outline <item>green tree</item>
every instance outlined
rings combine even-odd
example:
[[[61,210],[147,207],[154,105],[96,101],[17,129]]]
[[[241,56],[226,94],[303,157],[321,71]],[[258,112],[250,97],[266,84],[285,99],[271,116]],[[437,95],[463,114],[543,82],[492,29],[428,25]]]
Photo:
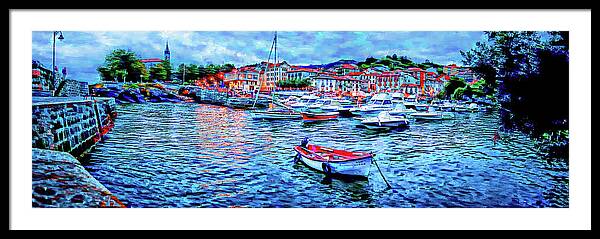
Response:
[[[505,123],[520,125],[525,129],[532,130],[534,134],[538,134],[547,129],[568,129],[568,101],[556,101],[556,92],[568,92],[568,70],[569,66],[568,45],[569,40],[568,32],[540,32],[518,31],[501,31],[499,32],[485,32],[485,39],[476,43],[474,48],[466,52],[461,52],[464,63],[470,66],[485,79],[485,87],[494,89],[503,107],[511,113]]]
[[[454,96],[457,89],[462,88],[466,86],[464,79],[461,79],[457,77],[453,76],[454,77],[451,77],[449,81],[445,83],[444,89],[443,91],[445,95],[444,96],[445,98],[449,98]],[[462,94],[462,93],[463,92],[459,93]]]
[[[103,65],[97,68],[98,73],[99,72],[101,79],[105,80],[121,82],[135,82],[142,81],[148,78],[148,72],[143,64],[136,55],[135,53],[129,50],[119,49],[114,50],[105,57],[105,61]]]
[[[169,73],[168,65],[164,63],[166,62],[162,62],[160,63],[155,65],[150,68],[150,78],[153,80],[159,80],[164,81],[168,79],[169,75],[168,71]]]

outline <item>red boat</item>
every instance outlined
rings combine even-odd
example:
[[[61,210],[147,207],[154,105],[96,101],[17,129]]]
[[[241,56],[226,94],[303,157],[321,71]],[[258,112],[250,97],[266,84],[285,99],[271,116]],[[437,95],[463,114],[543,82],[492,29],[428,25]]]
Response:
[[[315,113],[307,112],[303,112],[301,113],[302,117],[305,122],[311,122],[320,121],[333,120],[338,118],[339,112],[334,112]]]
[[[374,154],[366,152],[354,152],[343,150],[327,148],[319,145],[308,144],[305,140],[301,145],[293,147],[297,153],[296,160],[300,160],[308,166],[319,171],[325,172],[327,174],[337,174],[357,176],[367,177],[369,173],[369,169],[374,156]]]

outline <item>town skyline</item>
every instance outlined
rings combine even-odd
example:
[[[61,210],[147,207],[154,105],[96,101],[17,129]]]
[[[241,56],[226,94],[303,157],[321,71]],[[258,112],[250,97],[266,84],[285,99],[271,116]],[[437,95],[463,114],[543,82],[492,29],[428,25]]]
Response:
[[[244,31],[200,32],[123,32],[86,32],[64,31],[65,40],[56,43],[56,64],[59,68],[68,67],[68,78],[95,83],[99,78],[96,68],[104,63],[105,56],[115,49],[125,49],[133,51],[141,58],[162,58],[167,40],[171,53],[171,62],[174,68],[181,63],[202,65],[231,63],[238,67],[258,63],[267,60],[274,31],[253,32]],[[418,63],[428,60],[443,65],[456,64],[461,65],[460,50],[468,50],[483,37],[483,32],[393,32],[289,31],[278,31],[278,60],[287,62],[294,65],[324,64],[337,61],[341,59],[361,61],[369,57],[379,58],[388,55],[406,56]],[[52,61],[52,32],[32,31],[32,59],[40,61],[43,65],[50,68]]]

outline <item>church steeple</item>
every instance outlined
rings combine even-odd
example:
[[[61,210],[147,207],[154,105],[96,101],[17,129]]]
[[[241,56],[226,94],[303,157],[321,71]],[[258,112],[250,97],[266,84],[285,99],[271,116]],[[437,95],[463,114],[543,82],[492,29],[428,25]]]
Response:
[[[167,39],[166,45],[165,52],[164,50],[164,55],[165,61],[170,61],[170,52],[168,44],[168,40]]]

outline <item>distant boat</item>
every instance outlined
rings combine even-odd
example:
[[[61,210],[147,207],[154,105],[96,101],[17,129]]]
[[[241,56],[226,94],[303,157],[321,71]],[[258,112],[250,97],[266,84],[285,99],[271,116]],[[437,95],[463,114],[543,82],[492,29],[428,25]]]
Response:
[[[466,105],[465,105],[461,103],[458,103],[454,105],[453,110],[455,112],[465,112],[469,111],[469,110]]]
[[[454,119],[455,117],[453,113],[449,112],[442,112],[436,111],[432,108],[427,112],[422,112],[414,113],[410,116],[414,118],[414,119],[421,120],[443,120]]]
[[[358,108],[352,101],[344,99],[338,101],[340,104],[337,111],[339,112],[340,116],[347,117],[357,116],[356,115],[354,112],[355,112],[359,109]]]
[[[341,105],[338,101],[333,99],[327,98],[323,99],[318,99],[315,103],[308,105],[307,109],[311,110],[318,109],[328,112],[338,111],[338,109]]]
[[[416,111],[428,111],[428,110],[430,106],[427,104],[419,103],[414,105]]]
[[[297,112],[289,110],[267,110],[263,111],[256,111],[250,112],[252,119],[259,120],[270,120],[289,119],[298,119],[303,118],[301,114]]]
[[[476,103],[472,103],[467,106],[467,110],[472,111],[470,112],[475,112],[481,110],[478,108],[480,108]]]
[[[409,120],[404,117],[396,116],[391,116],[389,112],[385,111],[381,111],[376,117],[367,118],[361,121],[361,124],[367,128],[371,129],[392,128],[405,127],[409,125]]]
[[[309,167],[329,175],[336,175],[334,174],[353,176],[368,177],[370,167],[375,154],[364,152],[355,152],[329,148],[317,145],[308,144],[308,139],[304,139],[300,145],[293,148],[297,152],[296,159],[301,161]]]
[[[301,112],[302,119],[306,122],[314,122],[321,121],[334,120],[338,118],[339,112],[326,112],[320,111],[322,112]]]
[[[409,109],[405,107],[403,103],[398,103],[400,104],[396,104],[394,108],[390,111],[389,112],[390,115],[395,116],[409,116],[417,112],[415,109]]]
[[[415,109],[415,105],[417,104],[416,96],[412,95],[406,97],[403,102],[404,106],[408,109]]]
[[[402,93],[396,92],[394,94],[393,92],[391,96],[392,98],[392,102],[395,106],[396,105],[403,102],[404,96]]]
[[[447,101],[445,102],[440,105],[439,104],[439,109],[443,111],[452,111],[455,105],[455,104]]]
[[[319,98],[317,96],[311,95],[304,95],[306,96],[302,96],[299,101],[290,105],[290,107],[291,107],[297,110],[302,110],[306,109],[309,105],[316,103],[316,102]]]

